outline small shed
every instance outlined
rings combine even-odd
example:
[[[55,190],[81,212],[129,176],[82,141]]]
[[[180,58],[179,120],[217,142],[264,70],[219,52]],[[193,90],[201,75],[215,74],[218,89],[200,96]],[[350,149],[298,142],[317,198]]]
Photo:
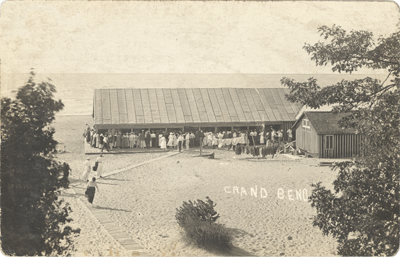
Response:
[[[307,111],[302,113],[293,126],[296,136],[296,146],[309,152],[316,155],[321,158],[349,158],[360,154],[361,142],[362,138],[360,134],[357,134],[356,129],[342,128],[340,127],[338,122],[342,118],[349,115],[345,113],[339,114],[334,114],[330,112],[322,112],[320,111],[308,112]]]

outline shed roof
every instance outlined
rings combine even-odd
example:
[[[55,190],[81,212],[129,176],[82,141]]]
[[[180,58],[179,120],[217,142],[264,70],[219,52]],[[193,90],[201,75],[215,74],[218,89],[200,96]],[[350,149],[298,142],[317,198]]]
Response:
[[[272,121],[294,121],[300,106],[289,102],[285,99],[285,94],[290,90],[282,88],[156,88],[152,89],[146,88],[125,88],[121,89],[94,89],[93,116],[95,124],[166,124],[189,123],[242,123]]]
[[[330,105],[323,105],[316,109],[314,109],[310,107],[305,105],[301,107],[295,117],[296,121],[297,120],[302,116],[304,112],[331,112],[334,106],[337,106],[337,104],[334,104]]]
[[[334,114],[330,112],[304,112],[303,116],[297,121],[301,121],[304,116],[309,120],[313,127],[319,135],[340,134],[352,134],[356,132],[356,129],[349,128],[343,129],[339,126],[339,120],[344,117],[349,116],[349,113],[344,113]]]

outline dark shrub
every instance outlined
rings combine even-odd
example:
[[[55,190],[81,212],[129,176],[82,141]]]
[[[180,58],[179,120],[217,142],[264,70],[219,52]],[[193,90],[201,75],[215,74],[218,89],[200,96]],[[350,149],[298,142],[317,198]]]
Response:
[[[230,248],[232,244],[232,236],[223,224],[197,220],[192,220],[186,224],[183,231],[184,240],[189,244],[192,244],[198,247],[211,250],[212,249],[219,249],[221,250]]]
[[[180,227],[183,228],[183,236],[186,243],[195,245],[201,248],[208,249],[228,249],[232,244],[232,237],[228,230],[223,226],[225,225],[214,223],[220,216],[213,208],[217,205],[208,197],[206,197],[207,201],[198,200],[193,202],[183,202],[183,204],[177,211],[175,216]]]
[[[193,202],[189,200],[189,203],[183,201],[183,205],[178,210],[177,208],[176,218],[180,227],[185,227],[185,223],[192,220],[197,220],[214,222],[221,216],[215,212],[214,208],[217,204],[214,205],[212,200],[208,197],[206,197],[207,201],[198,200]]]

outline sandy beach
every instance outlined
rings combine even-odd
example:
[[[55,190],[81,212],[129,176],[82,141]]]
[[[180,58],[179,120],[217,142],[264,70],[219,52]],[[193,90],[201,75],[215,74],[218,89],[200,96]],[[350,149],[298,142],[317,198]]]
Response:
[[[279,155],[273,159],[269,155],[266,159],[255,158],[250,155],[236,155],[233,151],[215,150],[215,159],[191,157],[198,154],[198,150],[192,150],[159,160],[103,178],[98,181],[100,192],[96,193],[94,204],[100,209],[125,232],[151,255],[162,256],[178,255],[183,256],[225,255],[292,256],[334,256],[336,244],[332,237],[323,235],[319,229],[312,226],[312,217],[315,213],[306,199],[311,193],[311,183],[321,181],[329,188],[336,175],[329,167],[318,167],[318,159],[305,158],[295,160],[283,155]],[[175,219],[175,210],[185,201],[201,199],[205,201],[206,195],[217,204],[215,210],[222,216],[218,221],[231,230],[234,235],[234,248],[229,252],[209,252],[184,245],[180,236],[180,230]],[[73,221],[72,226],[82,228],[82,233],[75,240],[75,250],[71,254],[75,256],[89,255],[93,256],[110,255],[110,248],[121,256],[132,255],[129,251],[124,250],[96,219],[90,216],[90,212],[74,195],[64,194],[65,199],[71,204]],[[82,151],[67,152],[69,148],[81,149],[77,144],[82,144],[81,132],[79,131],[76,143],[66,141],[67,153],[59,155],[58,159],[68,161],[72,169],[71,175],[72,187],[84,187],[84,183],[78,180],[85,157]],[[140,154],[108,155],[104,157],[105,172],[126,167],[161,156],[167,153],[142,153]],[[55,124],[56,130],[56,138],[61,142],[71,135],[63,135],[64,131],[57,128],[69,124],[76,131],[84,128],[85,117],[90,123],[90,116],[59,116]]]

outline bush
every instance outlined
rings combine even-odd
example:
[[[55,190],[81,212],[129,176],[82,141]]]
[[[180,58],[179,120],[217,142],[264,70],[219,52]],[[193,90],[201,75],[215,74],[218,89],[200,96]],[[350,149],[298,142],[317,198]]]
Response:
[[[232,236],[223,224],[218,224],[214,222],[221,216],[213,208],[217,205],[208,197],[206,197],[207,201],[198,200],[193,202],[183,202],[183,204],[177,211],[175,216],[179,225],[183,230],[183,237],[186,243],[195,245],[195,246],[206,249],[212,249],[216,248],[221,249],[229,249],[232,244]]]
[[[223,224],[218,224],[216,223],[197,220],[192,220],[185,225],[183,233],[184,233],[184,239],[186,243],[194,245],[201,248],[208,249],[229,249],[232,244],[232,237],[230,233]]]

